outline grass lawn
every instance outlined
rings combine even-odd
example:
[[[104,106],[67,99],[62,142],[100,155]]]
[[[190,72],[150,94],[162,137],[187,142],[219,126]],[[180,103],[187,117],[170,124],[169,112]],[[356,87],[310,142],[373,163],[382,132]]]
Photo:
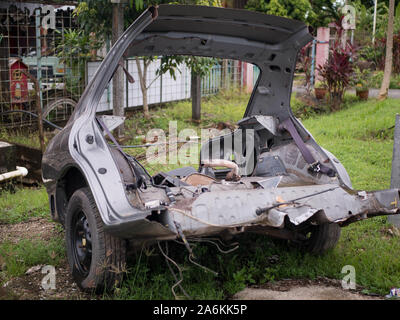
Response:
[[[190,263],[181,245],[174,243],[169,244],[169,254],[183,269],[183,287],[195,299],[225,299],[248,285],[264,283],[285,278],[314,278],[322,276],[342,279],[341,269],[346,265],[354,265],[356,272],[356,282],[368,292],[384,295],[393,287],[400,287],[400,238],[390,234],[384,216],[356,223],[342,229],[342,235],[337,247],[323,256],[314,256],[302,253],[279,242],[273,241],[258,235],[243,235],[238,238],[241,248],[230,254],[220,254],[216,247],[208,244],[196,245],[194,251],[199,263],[218,272],[218,276],[206,272]],[[391,99],[384,102],[369,101],[356,103],[337,113],[315,116],[302,121],[320,145],[332,152],[340,159],[350,174],[354,188],[368,190],[389,188],[393,138],[394,115],[400,111],[399,102]],[[200,125],[190,122],[191,102],[180,102],[152,110],[152,119],[148,122],[138,113],[133,115],[127,122],[127,130],[135,137],[127,143],[141,143],[140,136],[153,127],[168,130],[168,119],[178,120],[178,130],[189,127],[195,130],[222,122],[234,123],[242,117],[249,96],[234,94],[226,94],[206,99],[202,105],[203,119]],[[164,299],[173,298],[171,287],[175,282],[157,248],[153,247],[139,251],[131,257],[126,282],[111,295],[105,293],[102,298],[109,299]],[[0,199],[0,223],[15,223],[33,216],[48,216],[48,205],[44,189],[23,189],[14,194],[2,193]],[[5,252],[19,252],[18,247],[0,243],[0,255]],[[21,269],[16,266],[12,267],[16,274],[20,273],[31,265],[30,260],[25,258],[25,263]],[[164,172],[170,169],[163,167]],[[57,252],[62,251],[57,247]]]

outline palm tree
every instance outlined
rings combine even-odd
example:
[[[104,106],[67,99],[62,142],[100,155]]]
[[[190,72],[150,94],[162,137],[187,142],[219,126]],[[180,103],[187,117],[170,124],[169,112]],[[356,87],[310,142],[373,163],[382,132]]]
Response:
[[[388,24],[387,31],[386,52],[385,63],[384,74],[380,90],[378,100],[384,100],[387,98],[390,81],[391,71],[392,71],[393,55],[393,26],[394,14],[395,0],[390,0],[389,3]]]

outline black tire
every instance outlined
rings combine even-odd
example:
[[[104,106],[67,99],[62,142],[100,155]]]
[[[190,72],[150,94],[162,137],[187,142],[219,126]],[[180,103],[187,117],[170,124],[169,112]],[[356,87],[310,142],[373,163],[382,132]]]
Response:
[[[308,229],[306,233],[307,239],[301,242],[301,246],[304,250],[313,254],[320,255],[324,253],[329,250],[334,248],[339,240],[341,232],[341,229],[339,225],[334,223],[327,223],[322,225],[312,226]]]
[[[75,281],[82,290],[90,292],[98,292],[111,290],[120,284],[124,274],[126,259],[126,241],[111,235],[104,231],[103,223],[92,195],[89,188],[82,188],[74,192],[68,203],[65,222],[67,254],[70,270]]]

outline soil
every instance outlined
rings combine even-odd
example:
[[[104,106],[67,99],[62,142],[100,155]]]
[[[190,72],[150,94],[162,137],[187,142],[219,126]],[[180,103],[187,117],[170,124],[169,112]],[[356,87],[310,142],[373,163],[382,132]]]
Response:
[[[13,224],[0,224],[0,243],[5,242],[18,243],[21,239],[21,235],[24,235],[24,239],[33,240],[42,240],[46,241],[60,236],[63,233],[61,227],[54,223],[46,219],[40,218],[32,218],[29,220],[24,222]]]
[[[78,299],[90,299],[89,295],[82,293],[74,282],[70,274],[68,265],[66,260],[58,267],[56,267],[56,280],[55,289],[50,289],[46,290],[42,288],[41,282],[45,274],[42,274],[42,265],[35,266],[29,269],[23,276],[12,278],[0,287],[0,299],[42,300],[69,299],[73,300]],[[57,224],[46,219],[40,218],[33,218],[27,221],[15,224],[8,224],[0,225],[0,243],[6,241],[17,243],[21,240],[21,234],[24,239],[35,240],[49,240],[58,237],[63,237],[64,233],[61,227]]]
[[[265,284],[261,286],[254,286],[243,290],[234,295],[233,299],[242,300],[380,300],[385,298],[375,295],[366,295],[361,292],[362,288],[358,287],[354,290],[346,290],[342,288],[341,281],[325,278],[319,278],[315,280],[305,280],[287,279]]]
[[[81,292],[77,286],[73,281],[67,266],[64,266],[56,268],[56,284],[55,289],[43,289],[41,284],[42,280],[45,275],[41,273],[41,266],[37,266],[39,270],[33,272],[10,280],[1,287],[0,288],[0,300],[4,299],[23,300],[75,300],[88,299],[91,297],[85,293]]]

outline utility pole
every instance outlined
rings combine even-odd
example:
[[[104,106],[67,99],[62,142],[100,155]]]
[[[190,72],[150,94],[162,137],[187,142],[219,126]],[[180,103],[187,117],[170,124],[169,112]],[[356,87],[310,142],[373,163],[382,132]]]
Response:
[[[112,83],[113,88],[112,92],[113,100],[113,115],[121,117],[125,116],[124,115],[124,81],[123,70],[118,66],[117,69],[113,76]],[[118,38],[123,34],[124,28],[124,7],[128,0],[110,0],[113,5],[112,18],[112,44],[114,45]],[[124,125],[122,124],[116,128],[116,135],[118,139],[122,139],[124,136]]]
[[[375,39],[376,25],[377,9],[377,0],[374,0],[374,10],[373,25],[373,29],[372,42],[374,45]]]

